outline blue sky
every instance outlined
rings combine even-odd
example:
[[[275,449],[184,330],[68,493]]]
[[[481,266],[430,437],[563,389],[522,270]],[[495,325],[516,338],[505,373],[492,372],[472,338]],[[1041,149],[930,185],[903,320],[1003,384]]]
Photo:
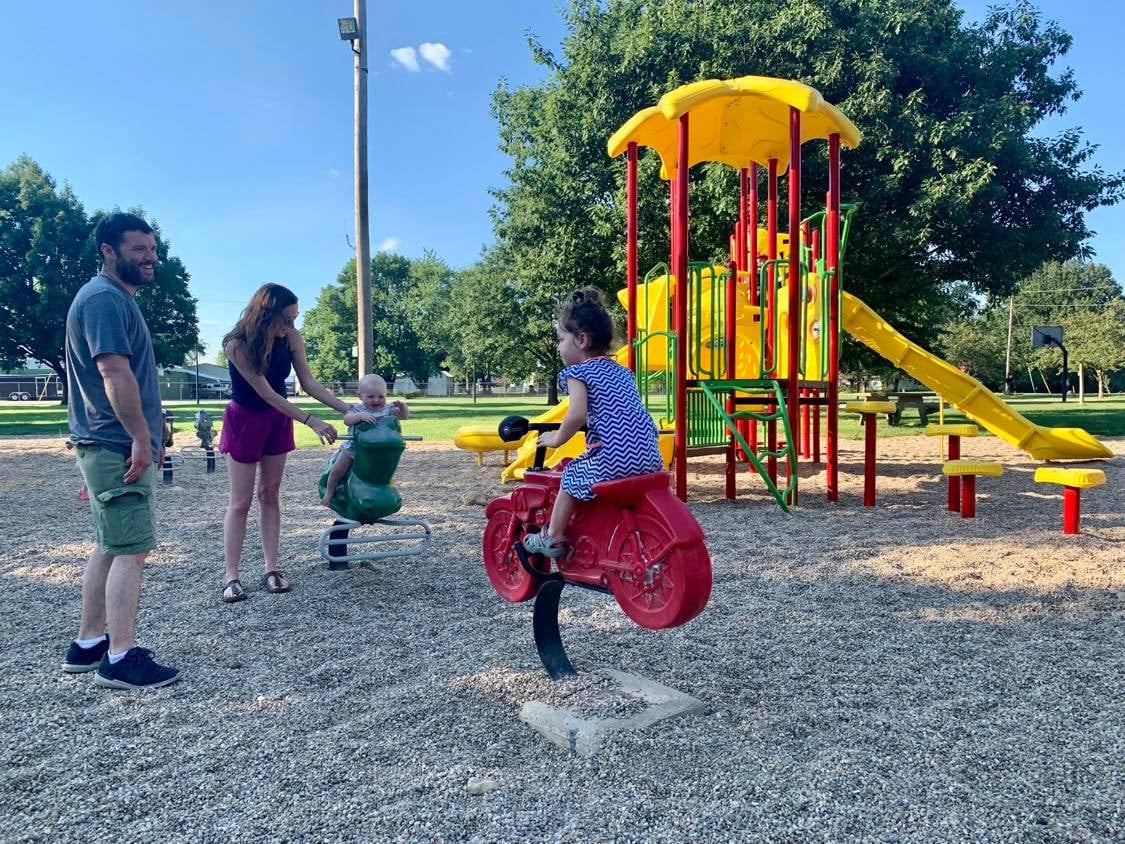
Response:
[[[307,308],[352,254],[344,236],[352,234],[352,55],[336,33],[336,18],[352,15],[350,0],[251,0],[156,3],[106,14],[113,4],[69,3],[50,9],[30,0],[5,0],[0,40],[0,168],[26,152],[61,182],[69,182],[88,209],[140,205],[158,222],[191,273],[208,360],[253,290],[266,280],[292,286]],[[529,29],[556,46],[564,33],[554,0],[417,0],[369,0],[371,248],[389,247],[413,257],[431,248],[457,268],[472,263],[492,238],[488,189],[502,183],[506,161],[498,152],[488,101],[501,75],[514,85],[536,82],[544,72],[530,61],[524,33]],[[1063,117],[1045,125],[1047,133],[1078,124],[1100,148],[1096,161],[1109,171],[1125,170],[1124,120],[1116,100],[1121,79],[1116,5],[1104,0],[1084,3],[1041,0],[1038,5],[1075,37],[1068,61],[1086,95]],[[1125,280],[1125,207],[1091,213],[1097,259],[1109,265],[1118,280]],[[982,16],[986,2],[963,0],[969,20]]]

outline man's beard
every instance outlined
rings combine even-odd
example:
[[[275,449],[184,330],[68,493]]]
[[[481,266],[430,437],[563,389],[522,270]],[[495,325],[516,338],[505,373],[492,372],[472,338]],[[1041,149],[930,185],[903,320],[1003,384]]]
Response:
[[[116,266],[116,272],[121,281],[133,287],[143,287],[155,282],[155,266],[152,278],[146,278],[143,274],[139,265],[115,250],[117,259]]]

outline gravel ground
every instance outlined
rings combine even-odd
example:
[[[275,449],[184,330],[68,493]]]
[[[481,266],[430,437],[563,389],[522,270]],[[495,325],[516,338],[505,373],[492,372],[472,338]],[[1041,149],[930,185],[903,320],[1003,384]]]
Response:
[[[547,743],[517,717],[524,701],[574,702],[587,712],[603,690],[593,674],[559,687],[545,678],[530,640],[530,605],[506,605],[490,589],[479,560],[484,501],[498,492],[498,471],[444,445],[411,445],[397,475],[408,513],[430,519],[436,537],[430,557],[331,574],[314,551],[325,513],[316,505],[315,482],[327,453],[307,450],[292,456],[285,481],[283,559],[295,590],[271,596],[256,586],[261,565],[252,528],[243,573],[251,600],[222,605],[221,525],[226,479],[192,464],[158,497],[163,542],[146,573],[139,624],[141,642],[184,670],[184,680],[164,690],[114,693],[57,669],[78,620],[81,565],[93,538],[73,459],[57,439],[0,439],[0,506],[7,517],[0,543],[3,649],[0,838],[5,841],[327,840],[483,841],[1125,840],[1125,440],[1113,441],[1108,484],[1084,495],[1083,536],[1062,537],[1059,489],[1033,484],[1028,459],[991,437],[965,443],[967,456],[994,457],[1006,464],[1004,477],[982,479],[976,520],[946,513],[935,442],[915,437],[882,441],[879,507],[861,508],[861,444],[843,442],[843,501],[825,503],[822,474],[804,466],[803,507],[786,518],[744,478],[739,502],[721,500],[721,463],[713,457],[693,463],[692,505],[709,538],[715,572],[712,602],[698,619],[677,630],[653,632],[634,627],[606,596],[568,589],[561,618],[569,653],[579,671],[605,666],[639,674],[705,700],[711,713],[614,736],[595,757],[577,759]]]

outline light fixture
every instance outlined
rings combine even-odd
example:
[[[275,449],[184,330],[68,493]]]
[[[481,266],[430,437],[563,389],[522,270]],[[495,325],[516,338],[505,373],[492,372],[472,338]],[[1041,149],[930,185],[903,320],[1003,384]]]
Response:
[[[341,39],[346,41],[353,42],[359,39],[358,23],[356,17],[338,18],[339,35]]]

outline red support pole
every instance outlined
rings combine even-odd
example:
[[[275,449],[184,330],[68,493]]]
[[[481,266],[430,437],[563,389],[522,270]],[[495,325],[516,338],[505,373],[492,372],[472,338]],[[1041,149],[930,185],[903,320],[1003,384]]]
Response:
[[[821,406],[817,404],[811,409],[812,413],[813,431],[812,435],[813,443],[813,463],[818,465],[821,460],[820,426]],[[819,388],[812,391],[814,398],[819,399],[820,393]]]
[[[688,113],[679,117],[678,134],[677,167],[674,178],[676,183],[675,204],[676,210],[674,238],[675,252],[673,272],[676,280],[675,288],[676,374],[675,378],[677,421],[675,436],[676,440],[676,494],[682,500],[687,500],[687,364],[688,324],[687,313],[688,291],[688,150],[689,132]]]
[[[758,247],[757,230],[759,193],[758,189],[759,177],[757,162],[750,165],[749,184],[749,199],[747,232],[748,248],[748,269],[750,276],[750,284],[749,293],[751,306],[757,307],[759,303],[758,258]],[[749,430],[748,443],[755,451],[758,447],[758,420],[749,420]],[[758,377],[762,377],[762,373],[758,372]],[[759,313],[759,320],[763,315]]]
[[[1065,486],[1063,492],[1063,534],[1079,534],[1080,508],[1080,488]]]
[[[772,419],[766,424],[767,432],[767,448],[769,452],[776,452],[778,447],[777,430],[777,423],[776,419]],[[777,458],[771,454],[767,459],[767,472],[770,479],[776,486],[777,480]]]
[[[971,475],[965,475],[962,479],[961,514],[963,518],[971,518],[975,517],[976,509],[975,492],[976,482],[976,476]]]
[[[862,416],[862,423],[865,427],[864,474],[864,488],[863,503],[865,507],[872,507],[875,503],[876,471],[876,414],[865,412]]]
[[[834,271],[830,280],[828,302],[821,305],[828,308],[828,337],[821,340],[828,343],[826,448],[827,500],[838,501],[839,490],[838,479],[838,433],[839,389],[840,281],[839,253],[840,237],[840,135],[835,133],[829,136],[829,165],[825,236],[826,270]]]
[[[738,278],[736,261],[731,261],[728,265],[728,275],[726,291],[726,315],[725,348],[726,378],[731,379],[735,378],[736,358],[736,319]],[[728,436],[729,444],[727,451],[726,480],[726,498],[734,500],[735,496],[735,451],[737,443],[732,433]],[[727,414],[734,413],[736,409],[735,396],[733,390],[728,396],[726,404]]]
[[[636,372],[636,350],[635,345],[637,326],[637,194],[637,165],[638,155],[636,142],[629,142],[627,150],[627,165],[626,202],[627,206],[626,259],[626,277],[628,302],[627,317],[628,367]]]
[[[811,453],[810,442],[811,426],[810,412],[812,407],[806,402],[801,404],[800,410],[801,414],[801,424],[800,453],[802,458],[809,458]],[[807,399],[810,395],[810,390],[806,388],[800,389],[800,396]]]
[[[799,378],[800,348],[803,331],[800,318],[801,307],[800,294],[800,239],[801,135],[801,115],[798,109],[790,107],[790,154],[788,188],[788,201],[790,245],[788,267],[788,350],[787,383],[786,398],[791,436],[797,437],[799,428],[800,397],[798,388]],[[798,481],[796,465],[794,461],[790,504],[796,505],[798,498]]]
[[[774,318],[776,311],[776,264],[770,263],[767,273],[766,312],[761,315],[762,319],[767,321],[765,358],[767,369],[774,369],[776,362],[776,344]],[[767,231],[768,235],[767,258],[772,263],[777,257],[777,216],[778,196],[777,173],[778,163],[776,159],[770,159],[768,163],[767,207]]]
[[[960,478],[955,476],[949,476],[947,486],[947,509],[951,512],[959,512],[961,505],[961,487]],[[960,458],[960,436],[951,434],[948,438],[948,460],[956,460]]]
[[[748,214],[748,168],[741,168],[739,172],[739,212],[736,262],[738,273],[745,273],[748,268],[748,256],[747,252],[749,219]]]

